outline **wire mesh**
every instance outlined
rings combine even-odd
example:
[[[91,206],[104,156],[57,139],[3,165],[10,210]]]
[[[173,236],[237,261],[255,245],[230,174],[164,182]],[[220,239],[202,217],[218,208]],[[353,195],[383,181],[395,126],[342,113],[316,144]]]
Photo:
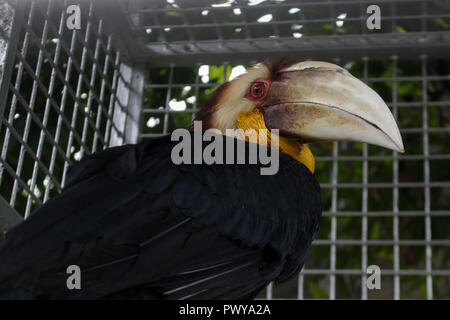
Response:
[[[442,54],[442,45],[448,46],[448,32],[442,21],[447,21],[450,16],[448,12],[441,9],[449,5],[449,0],[390,0],[376,1],[382,16],[382,28],[371,30],[367,29],[366,22],[368,17],[367,8],[374,3],[368,0],[326,0],[304,1],[285,0],[275,1],[203,1],[132,1],[133,5],[125,8],[125,14],[128,18],[129,26],[140,45],[139,52],[135,52],[135,59],[152,59],[152,65],[167,65],[178,57],[183,57],[178,64],[208,63],[213,64],[220,60],[232,63],[255,63],[269,55],[296,58],[314,55],[318,59],[334,58],[337,52],[341,58],[345,56],[357,58],[363,50],[370,57],[381,56],[388,57],[393,54],[404,54],[417,55],[424,49]]]
[[[19,38],[16,50],[11,50],[13,67],[11,78],[2,82],[2,86],[7,86],[7,93],[2,99],[6,107],[1,117],[2,122],[0,136],[1,148],[0,195],[9,202],[10,206],[26,218],[34,209],[59,192],[64,185],[68,165],[97,150],[109,146],[110,130],[117,131],[119,135],[123,135],[123,129],[113,125],[113,108],[119,75],[120,53],[112,49],[112,35],[103,33],[103,19],[96,16],[92,3],[81,6],[84,22],[81,29],[70,30],[66,27],[67,13],[67,2],[51,1],[18,1],[15,6],[16,19],[23,15],[24,22],[19,29],[13,30]]]

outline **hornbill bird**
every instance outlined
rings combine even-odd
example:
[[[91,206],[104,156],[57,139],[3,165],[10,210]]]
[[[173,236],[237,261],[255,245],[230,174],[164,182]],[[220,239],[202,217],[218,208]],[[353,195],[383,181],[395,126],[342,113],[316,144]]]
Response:
[[[203,126],[203,130],[214,128],[225,134],[226,129],[278,129],[279,171],[273,175],[260,175],[261,164],[175,164],[170,157],[175,144],[168,136],[153,140],[106,149],[88,156],[70,167],[65,186],[61,193],[44,204],[25,221],[6,233],[0,244],[0,297],[8,299],[142,299],[251,299],[271,281],[284,282],[297,275],[302,268],[312,242],[318,230],[322,208],[320,187],[314,176],[314,158],[306,144],[321,141],[345,140],[366,142],[403,152],[403,142],[396,123],[389,109],[377,93],[344,69],[331,63],[310,61],[297,63],[270,61],[254,66],[240,76],[220,86],[195,117]],[[79,266],[81,287],[69,291],[67,267],[73,265]],[[247,148],[253,143],[245,141]]]

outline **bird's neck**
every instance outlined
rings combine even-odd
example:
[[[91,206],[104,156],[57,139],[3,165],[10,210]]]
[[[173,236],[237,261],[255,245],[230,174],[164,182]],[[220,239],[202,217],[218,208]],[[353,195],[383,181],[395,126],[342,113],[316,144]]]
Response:
[[[259,109],[256,108],[249,112],[243,112],[237,117],[236,124],[237,128],[245,131],[253,129],[253,131],[257,135],[256,139],[251,141],[256,141],[260,144],[271,146],[272,134],[266,127],[262,113]],[[290,156],[304,165],[314,174],[315,161],[310,149],[305,145],[294,139],[282,136],[278,136],[279,140],[278,143],[278,147],[280,151]],[[263,137],[259,136],[260,129],[264,129],[267,134]],[[249,140],[247,135],[244,137]]]

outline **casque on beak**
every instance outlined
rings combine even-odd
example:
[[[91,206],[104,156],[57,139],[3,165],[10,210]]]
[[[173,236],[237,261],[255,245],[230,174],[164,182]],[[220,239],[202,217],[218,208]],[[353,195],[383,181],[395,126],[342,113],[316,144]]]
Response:
[[[359,141],[377,145],[401,152],[404,152],[403,142],[397,125],[388,107],[377,93],[361,81],[353,76],[346,70],[336,65],[330,63],[306,61],[292,66],[281,71],[277,79],[273,81],[264,104],[259,107],[263,111],[265,123],[268,129],[280,129],[280,134],[295,137],[306,143],[321,141],[332,141],[336,140]]]

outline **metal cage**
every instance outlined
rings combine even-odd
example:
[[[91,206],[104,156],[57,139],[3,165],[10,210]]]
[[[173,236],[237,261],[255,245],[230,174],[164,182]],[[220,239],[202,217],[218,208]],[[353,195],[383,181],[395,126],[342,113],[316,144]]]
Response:
[[[281,286],[269,285],[262,298],[330,298],[380,298],[389,299],[412,298],[450,298],[450,223],[450,174],[448,170],[450,119],[450,1],[400,0],[367,1],[363,0],[330,0],[308,1],[279,0],[221,1],[139,0],[119,1],[0,0],[0,146],[0,228],[7,231],[63,188],[68,166],[86,155],[104,148],[166,134],[178,127],[187,126],[210,93],[242,65],[250,65],[268,58],[282,57],[298,61],[310,59],[330,61],[344,66],[379,92],[399,119],[406,150],[402,155],[365,144],[336,142],[326,145],[312,146],[317,164],[317,177],[323,189],[324,215],[318,237],[313,244],[307,265],[297,279]],[[369,290],[366,285],[368,265],[380,265],[382,274],[382,290]],[[381,29],[369,30],[366,24],[368,17],[367,6],[377,4],[381,12]],[[67,22],[73,14],[68,8],[72,3],[80,8],[81,28],[69,29]]]

